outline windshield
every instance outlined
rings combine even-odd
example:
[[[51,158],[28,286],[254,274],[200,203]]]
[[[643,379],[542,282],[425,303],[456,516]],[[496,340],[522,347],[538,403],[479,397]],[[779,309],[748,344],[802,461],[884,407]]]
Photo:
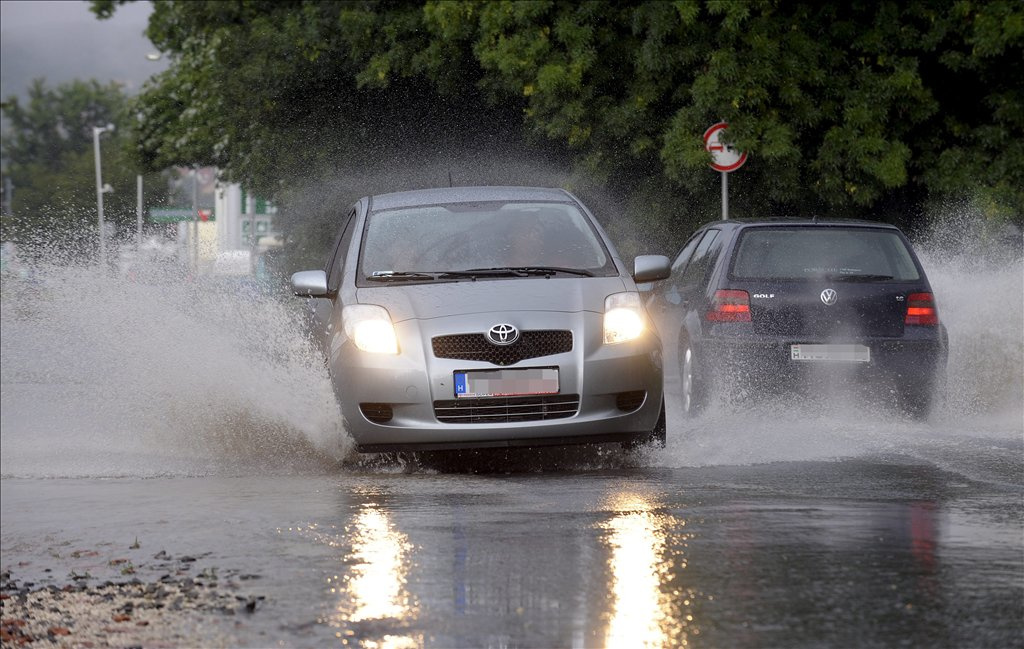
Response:
[[[424,206],[373,212],[368,217],[361,253],[360,276],[366,278],[405,273],[451,273],[457,271],[510,268],[549,268],[582,271],[586,274],[607,275],[616,273],[608,253],[586,216],[572,204],[540,202],[536,203],[485,203]],[[426,277],[410,277],[409,279],[431,279]]]
[[[919,279],[919,274],[911,256],[900,236],[893,231],[862,228],[806,227],[788,228],[757,228],[745,230],[742,235],[732,264],[731,277],[745,279],[772,279],[837,278],[910,281]]]

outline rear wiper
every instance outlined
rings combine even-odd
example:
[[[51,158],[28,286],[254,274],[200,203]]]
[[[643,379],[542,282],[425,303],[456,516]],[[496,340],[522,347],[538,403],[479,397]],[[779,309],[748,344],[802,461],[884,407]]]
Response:
[[[517,266],[515,267],[501,267],[469,269],[464,271],[452,271],[458,274],[464,274],[468,276],[517,276],[521,277],[541,275],[546,276],[562,273],[591,277],[595,276],[590,270],[550,266]]]
[[[893,276],[889,275],[873,274],[849,274],[847,275],[827,275],[828,279],[835,281],[877,281],[892,280]]]

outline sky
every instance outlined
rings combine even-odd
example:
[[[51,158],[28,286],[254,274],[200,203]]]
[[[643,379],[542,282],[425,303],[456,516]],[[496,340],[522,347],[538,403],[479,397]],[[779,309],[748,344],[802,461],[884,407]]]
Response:
[[[5,99],[13,94],[24,98],[30,83],[35,78],[45,78],[49,87],[76,79],[96,79],[103,83],[114,81],[123,82],[126,92],[136,94],[147,77],[168,67],[164,59],[153,63],[145,55],[156,50],[143,33],[153,6],[148,2],[134,2],[118,7],[113,17],[107,20],[98,20],[90,10],[87,2],[79,0],[0,0],[0,97]]]

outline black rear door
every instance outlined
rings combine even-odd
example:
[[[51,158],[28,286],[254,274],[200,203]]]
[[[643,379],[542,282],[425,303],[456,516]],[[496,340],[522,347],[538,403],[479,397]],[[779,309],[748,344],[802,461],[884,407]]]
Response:
[[[753,329],[758,334],[812,340],[902,337],[906,310],[906,296],[926,285],[902,237],[895,229],[826,225],[788,226],[745,228],[738,242],[730,269],[730,287],[749,291]]]

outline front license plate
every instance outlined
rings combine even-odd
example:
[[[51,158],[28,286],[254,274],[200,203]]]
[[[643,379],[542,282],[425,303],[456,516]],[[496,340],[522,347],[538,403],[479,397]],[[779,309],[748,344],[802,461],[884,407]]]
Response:
[[[870,362],[870,348],[864,345],[848,344],[793,344],[791,348],[791,360],[798,361],[827,361],[850,362]]]
[[[531,368],[525,369],[490,370],[480,371],[455,371],[454,376],[455,396],[459,398],[468,397],[496,397],[553,394],[559,393],[558,368]]]

